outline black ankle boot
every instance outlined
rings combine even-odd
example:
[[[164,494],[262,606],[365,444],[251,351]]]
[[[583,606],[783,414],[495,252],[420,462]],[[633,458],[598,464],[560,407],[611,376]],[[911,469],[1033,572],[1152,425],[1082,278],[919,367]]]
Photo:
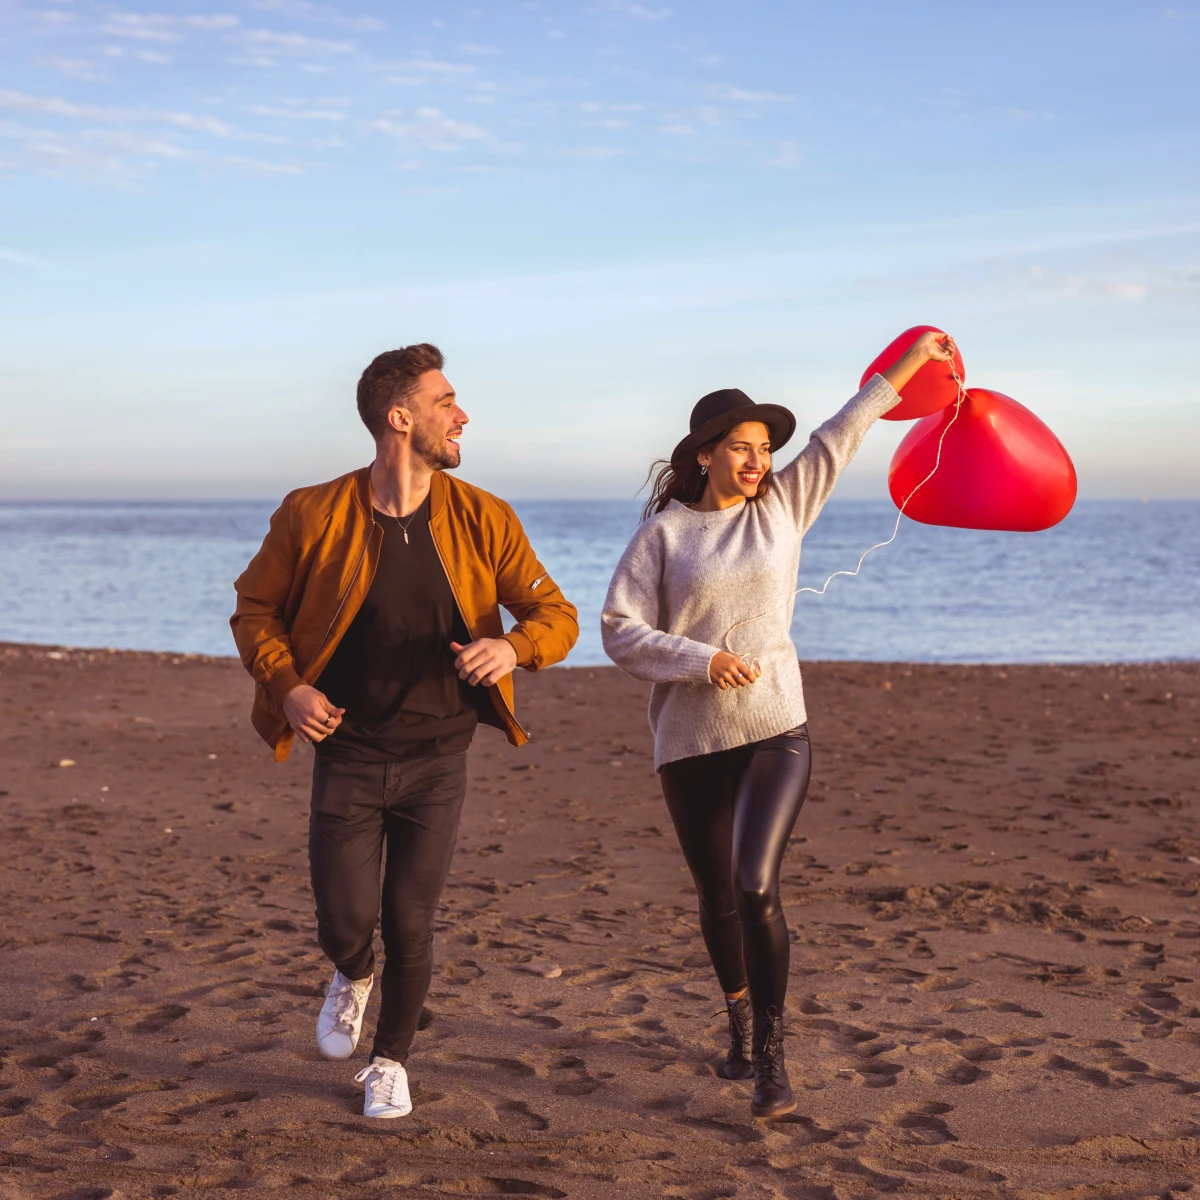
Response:
[[[753,1059],[755,1086],[750,1113],[757,1117],[776,1117],[792,1112],[797,1106],[789,1081],[784,1061],[783,1028],[782,1016],[772,1007],[764,1013],[755,1011],[753,1015]]]
[[[751,1061],[752,1053],[752,1012],[748,990],[734,1002],[726,1001],[730,1039],[730,1046],[724,1063],[718,1073],[726,1079],[745,1080],[754,1076],[754,1068]]]

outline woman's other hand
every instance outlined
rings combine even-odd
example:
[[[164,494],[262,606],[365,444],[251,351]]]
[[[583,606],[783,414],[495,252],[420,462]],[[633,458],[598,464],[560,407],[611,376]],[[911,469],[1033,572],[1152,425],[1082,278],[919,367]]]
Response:
[[[754,683],[758,677],[752,666],[736,654],[722,651],[718,651],[710,661],[709,670],[710,681],[723,690],[733,687],[742,687]]]

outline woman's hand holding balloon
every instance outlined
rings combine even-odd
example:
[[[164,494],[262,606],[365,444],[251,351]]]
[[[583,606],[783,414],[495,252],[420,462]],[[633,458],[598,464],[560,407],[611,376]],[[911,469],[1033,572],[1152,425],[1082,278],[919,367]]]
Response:
[[[905,386],[922,366],[931,361],[952,362],[956,351],[956,344],[951,336],[936,330],[931,330],[920,335],[900,358],[882,374],[897,392]]]
[[[709,670],[710,681],[723,690],[746,686],[756,681],[758,674],[751,665],[735,654],[719,650],[710,661]]]

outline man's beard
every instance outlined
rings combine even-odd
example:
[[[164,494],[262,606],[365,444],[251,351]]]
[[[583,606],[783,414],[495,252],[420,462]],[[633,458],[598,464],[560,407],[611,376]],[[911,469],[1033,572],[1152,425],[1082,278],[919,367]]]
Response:
[[[455,469],[459,464],[462,452],[451,444],[444,433],[440,436],[433,435],[424,422],[418,419],[414,424],[412,435],[412,450],[431,470]]]

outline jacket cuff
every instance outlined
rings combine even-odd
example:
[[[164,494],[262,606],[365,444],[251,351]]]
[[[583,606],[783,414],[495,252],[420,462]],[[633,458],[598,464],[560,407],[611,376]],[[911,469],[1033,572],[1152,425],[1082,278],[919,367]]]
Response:
[[[281,666],[264,682],[268,691],[277,704],[282,705],[284,698],[296,687],[305,682],[290,663]]]
[[[501,636],[513,646],[517,656],[517,666],[526,667],[530,665],[536,656],[536,646],[530,637],[519,629],[514,629],[508,633]]]

